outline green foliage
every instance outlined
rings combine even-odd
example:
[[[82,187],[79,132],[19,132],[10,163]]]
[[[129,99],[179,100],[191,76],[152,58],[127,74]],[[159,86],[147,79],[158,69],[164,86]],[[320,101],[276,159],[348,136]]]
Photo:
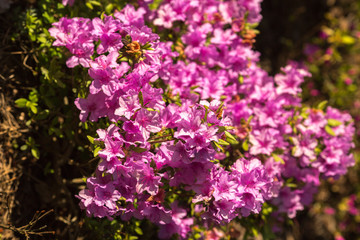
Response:
[[[32,156],[36,158],[37,159],[41,158],[40,157],[39,145],[35,143],[34,139],[32,137],[28,137],[28,138],[25,143],[25,144],[20,147],[20,150],[25,151],[29,149],[30,149]]]
[[[154,0],[153,3],[152,2],[149,6],[151,10],[157,9],[160,4],[161,4],[163,0]]]
[[[224,132],[226,137],[226,141],[231,144],[234,144],[235,145],[239,143],[233,135],[227,131]]]
[[[37,114],[38,112],[38,107],[37,109],[38,103],[37,105],[38,99],[38,93],[36,89],[33,89],[30,93],[28,99],[22,98],[17,99],[15,102],[16,106],[20,108],[28,108],[33,114]]]
[[[281,164],[285,164],[285,161],[278,155],[274,153],[273,152],[272,156],[276,162],[280,162]]]

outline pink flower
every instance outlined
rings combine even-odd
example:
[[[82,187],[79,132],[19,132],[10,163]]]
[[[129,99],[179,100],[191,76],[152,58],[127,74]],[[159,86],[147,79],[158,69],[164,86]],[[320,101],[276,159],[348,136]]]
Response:
[[[336,212],[337,211],[333,208],[329,207],[325,207],[324,209],[324,213],[330,215],[334,215]]]
[[[72,6],[73,5],[75,0],[62,0],[62,4],[65,6],[68,5]]]
[[[163,4],[165,5],[161,5],[161,6],[157,12],[157,16],[159,16],[154,20],[154,24],[158,26],[162,26],[169,29],[172,28],[173,24],[173,22],[177,20],[177,15],[175,11],[174,12],[170,4]]]
[[[268,129],[258,130],[254,130],[254,131],[250,136],[249,140],[252,145],[250,148],[250,154],[255,155],[260,154],[264,154],[271,155],[271,154],[273,150],[274,152],[277,141],[276,140],[276,136],[278,135],[278,131],[274,129],[270,128],[266,128]]]

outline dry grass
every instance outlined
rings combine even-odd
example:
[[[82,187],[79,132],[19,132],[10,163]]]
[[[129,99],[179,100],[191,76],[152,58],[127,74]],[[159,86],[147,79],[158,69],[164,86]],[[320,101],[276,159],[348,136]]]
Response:
[[[0,126],[0,191],[0,222],[4,224],[10,224],[9,220],[13,209],[15,205],[15,194],[18,188],[20,176],[21,176],[21,169],[20,165],[14,164],[14,156],[15,152],[12,146],[11,141],[21,136],[20,127],[16,120],[10,111],[11,109],[7,103],[3,94],[1,92],[0,97],[0,117],[1,121]],[[4,231],[2,234],[4,238],[9,238],[13,237],[11,231]]]

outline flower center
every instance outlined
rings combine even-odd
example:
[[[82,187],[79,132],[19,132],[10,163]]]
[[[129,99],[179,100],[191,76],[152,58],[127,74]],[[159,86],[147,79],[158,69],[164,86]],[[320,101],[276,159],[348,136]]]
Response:
[[[130,49],[125,52],[132,54],[140,52],[141,50],[140,44],[136,41],[134,41],[130,43],[127,46],[128,49]]]

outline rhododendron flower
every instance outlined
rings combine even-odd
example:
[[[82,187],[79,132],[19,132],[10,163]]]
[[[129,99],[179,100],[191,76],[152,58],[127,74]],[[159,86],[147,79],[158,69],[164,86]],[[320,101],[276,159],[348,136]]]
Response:
[[[162,26],[166,28],[172,28],[173,24],[173,22],[177,20],[177,15],[175,11],[174,12],[170,4],[165,4],[160,7],[157,13],[158,13],[158,17],[154,20],[154,24],[160,26]]]
[[[195,226],[209,226],[228,223],[237,217],[244,218],[252,214],[260,214],[265,201],[274,208],[274,216],[294,218],[299,211],[312,202],[321,179],[341,177],[355,162],[350,150],[355,147],[352,138],[356,130],[350,115],[331,108],[311,108],[301,105],[301,83],[311,74],[298,63],[292,62],[281,69],[282,73],[270,77],[258,64],[260,54],[252,49],[253,36],[251,23],[260,22],[260,0],[215,0],[207,1],[171,0],[161,1],[156,9],[149,6],[152,0],[139,0],[136,5],[127,4],[123,9],[114,13],[114,17],[105,15],[101,18],[62,18],[49,29],[50,35],[55,38],[53,45],[66,47],[71,55],[67,60],[67,66],[71,68],[77,66],[87,68],[91,80],[86,98],[77,98],[74,103],[80,111],[80,120],[95,122],[102,118],[101,122],[91,126],[108,128],[97,130],[98,137],[94,141],[100,161],[94,176],[87,179],[86,188],[79,193],[80,207],[85,210],[88,216],[105,217],[119,216],[125,222],[132,218],[148,220],[159,226],[159,238],[170,239],[175,233],[180,239],[187,239]],[[215,230],[204,237],[217,239],[221,234],[212,234]],[[159,35],[147,26],[153,26]]]
[[[252,145],[250,149],[250,154],[254,155],[261,154],[265,154],[270,155],[275,148],[277,142],[276,139],[277,134],[278,136],[278,131],[274,129],[270,128],[268,128],[261,131],[257,130],[255,130],[249,139]]]

